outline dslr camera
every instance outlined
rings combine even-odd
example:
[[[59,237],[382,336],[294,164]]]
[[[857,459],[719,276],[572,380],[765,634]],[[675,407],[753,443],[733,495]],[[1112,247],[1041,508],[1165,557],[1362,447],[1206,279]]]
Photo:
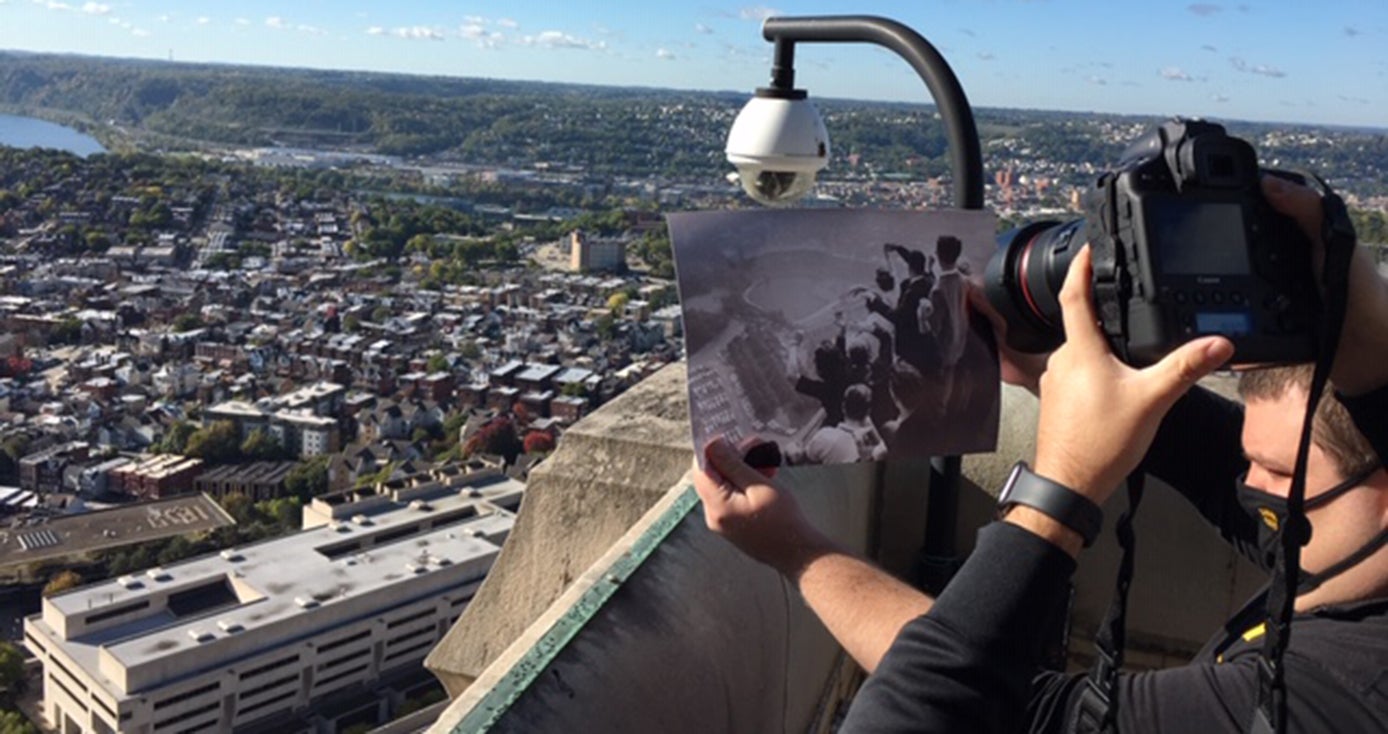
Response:
[[[1008,324],[1008,345],[1023,352],[1049,352],[1064,341],[1058,294],[1072,258],[1087,241],[1092,251],[1094,297],[1103,328],[1116,355],[1135,367],[1152,364],[1184,342],[1201,335],[1222,334],[1234,342],[1236,363],[1291,363],[1313,361],[1316,349],[1313,330],[1320,305],[1312,274],[1310,243],[1293,220],[1273,210],[1261,194],[1260,177],[1266,173],[1304,184],[1303,177],[1288,172],[1259,168],[1253,147],[1211,122],[1178,118],[1164,124],[1130,146],[1115,170],[1103,173],[1083,197],[1085,218],[1068,222],[1042,221],[1003,234],[985,273],[985,294]]]

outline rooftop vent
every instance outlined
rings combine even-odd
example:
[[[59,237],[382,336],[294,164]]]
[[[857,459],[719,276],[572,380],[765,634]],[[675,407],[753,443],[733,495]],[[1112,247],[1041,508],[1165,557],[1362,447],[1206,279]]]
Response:
[[[296,597],[294,601],[296,605],[303,609],[311,609],[319,606],[319,602],[315,599],[302,597]]]
[[[189,637],[196,643],[204,643],[215,639],[213,634],[204,630],[195,629],[188,630]]]
[[[467,491],[467,496],[473,498],[478,498],[482,497],[482,491],[477,488],[469,488]]]
[[[420,574],[424,573],[428,570],[427,563],[415,562],[408,562],[406,565],[406,570],[414,574]]]
[[[358,525],[369,526],[373,524],[369,517],[363,514],[358,514],[351,518],[352,522]]]
[[[146,576],[155,581],[163,582],[164,581],[168,581],[172,578],[170,574],[161,567],[154,567],[146,571]]]
[[[217,622],[217,626],[224,632],[229,633],[235,633],[245,630],[242,624],[233,620],[221,620]]]
[[[139,579],[131,575],[123,575],[118,578],[118,583],[126,589],[130,590],[142,588],[143,584]]]
[[[331,530],[338,533],[346,533],[351,531],[351,526],[347,523],[334,521],[329,524]]]
[[[432,510],[432,507],[425,501],[416,499],[409,503],[409,508],[417,510],[427,512]]]
[[[244,556],[236,549],[224,549],[220,553],[221,558],[230,562],[239,562],[244,560]]]
[[[483,538],[487,537],[486,531],[480,528],[472,528],[469,532],[472,537],[477,538]]]

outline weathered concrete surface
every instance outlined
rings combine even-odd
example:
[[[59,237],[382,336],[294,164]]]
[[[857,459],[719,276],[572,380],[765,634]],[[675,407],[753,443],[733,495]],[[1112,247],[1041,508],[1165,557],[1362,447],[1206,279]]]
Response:
[[[697,504],[605,605],[596,610],[579,635],[556,655],[489,732],[601,731],[606,732],[711,732],[826,731],[836,709],[851,696],[856,670],[844,664],[843,653],[794,591],[772,570],[750,560],[706,529]],[[613,583],[608,569],[638,546],[638,539],[687,488],[683,480],[671,488],[670,495],[587,572],[466,691],[430,731],[438,733],[465,730],[458,725],[496,687],[530,666],[545,634],[594,586]],[[872,466],[859,465],[804,472],[787,469],[782,477],[818,525],[855,551],[864,552],[874,513],[871,486],[877,474]]]
[[[492,730],[509,732],[560,731],[822,731],[853,690],[858,673],[795,594],[770,570],[748,560],[706,530],[697,505],[606,603],[595,609],[577,636],[548,662]],[[596,585],[609,583],[607,570],[632,550],[638,537],[685,488],[690,456],[682,365],[663,371],[577,426],[531,483],[516,529],[477,599],[427,661],[457,698],[431,731],[448,733],[495,685],[534,663],[540,639]],[[1130,615],[1130,661],[1153,668],[1183,661],[1249,592],[1257,579],[1173,491],[1152,481],[1139,523],[1138,569]],[[813,521],[853,549],[906,574],[920,545],[928,474],[924,464],[787,469],[782,475]],[[994,454],[967,457],[957,536],[961,555],[971,548],[976,530],[994,517],[994,497],[1015,460],[1033,457],[1037,401],[1026,392],[1005,387],[1000,446]],[[1118,553],[1110,531],[1123,503],[1121,496],[1107,509],[1105,537],[1081,557],[1072,627],[1072,652],[1083,653],[1112,593]]]
[[[537,618],[578,576],[599,558],[689,469],[692,456],[683,363],[668,366],[566,431],[554,454],[532,471],[516,524],[491,573],[454,627],[426,659],[425,664],[442,681],[452,698],[458,696],[487,665]]]

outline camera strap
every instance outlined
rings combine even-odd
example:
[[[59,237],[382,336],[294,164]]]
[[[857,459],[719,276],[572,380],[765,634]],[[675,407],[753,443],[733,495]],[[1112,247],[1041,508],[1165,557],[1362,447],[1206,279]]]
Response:
[[[1357,239],[1344,202],[1322,178],[1310,174],[1322,187],[1323,222],[1321,236],[1326,251],[1322,275],[1324,298],[1318,357],[1313,374],[1287,506],[1286,526],[1275,561],[1267,601],[1266,634],[1258,668],[1259,689],[1256,707],[1250,729],[1251,734],[1281,734],[1287,730],[1287,717],[1284,654],[1289,642],[1300,574],[1301,546],[1310,540],[1310,527],[1305,515],[1305,490],[1307,464],[1316,408],[1328,381],[1338,347],[1348,300],[1348,277]]]
[[[1067,730],[1073,734],[1098,734],[1115,731],[1118,704],[1115,689],[1118,675],[1122,667],[1126,640],[1126,616],[1128,596],[1134,569],[1135,534],[1133,530],[1133,521],[1143,495],[1145,470],[1141,466],[1127,478],[1128,506],[1117,522],[1115,532],[1122,553],[1120,560],[1115,593],[1104,619],[1095,636],[1095,661],[1086,678],[1084,689],[1071,712]]]

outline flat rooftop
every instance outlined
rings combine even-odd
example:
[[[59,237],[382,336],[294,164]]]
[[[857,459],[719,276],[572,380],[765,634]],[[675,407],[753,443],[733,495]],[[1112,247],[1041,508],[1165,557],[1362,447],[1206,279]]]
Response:
[[[485,577],[515,519],[508,509],[525,485],[503,476],[489,475],[465,484],[436,485],[410,493],[410,500],[365,504],[351,516],[291,535],[84,587],[48,599],[44,615],[29,618],[30,625],[63,649],[117,697],[166,683],[210,665],[223,665],[421,598],[471,590]],[[138,609],[147,599],[153,602],[146,613],[133,612],[130,622],[65,639],[48,622],[50,609],[68,620],[124,608]],[[102,650],[131,675],[132,691],[98,673]]]
[[[117,508],[47,519],[23,524],[14,523],[0,531],[0,570],[9,567],[184,534],[207,531],[235,523],[216,502],[204,495],[188,495]]]

